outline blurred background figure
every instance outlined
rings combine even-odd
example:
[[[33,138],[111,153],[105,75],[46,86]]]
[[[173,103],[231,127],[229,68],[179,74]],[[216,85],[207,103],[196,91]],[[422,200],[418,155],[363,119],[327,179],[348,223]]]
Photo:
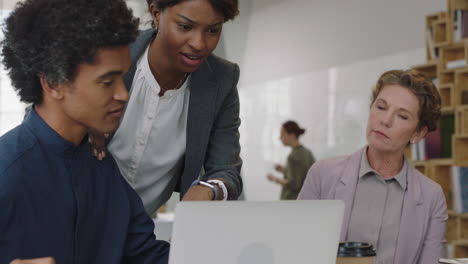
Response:
[[[280,178],[273,175],[271,173],[267,174],[267,179],[281,185],[282,189],[280,199],[283,200],[295,200],[297,197],[301,189],[308,170],[315,161],[315,159],[311,151],[303,146],[298,139],[306,130],[300,127],[295,121],[286,121],[281,128],[280,139],[284,145],[292,148],[291,152],[288,156],[286,165],[282,167],[279,163],[275,165],[275,170],[283,174],[285,178]]]

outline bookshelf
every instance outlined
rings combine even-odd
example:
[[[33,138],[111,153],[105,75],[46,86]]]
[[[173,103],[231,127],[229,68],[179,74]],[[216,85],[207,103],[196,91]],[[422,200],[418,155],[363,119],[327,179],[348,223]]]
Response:
[[[413,66],[413,69],[423,73],[432,80],[439,90],[442,102],[441,108],[442,116],[439,124],[440,136],[440,157],[432,157],[428,159],[429,153],[421,155],[419,148],[408,148],[405,154],[415,167],[425,175],[440,184],[446,198],[448,211],[448,218],[446,234],[448,257],[468,258],[468,212],[461,213],[454,202],[456,192],[468,186],[456,186],[453,179],[458,167],[468,167],[468,0],[447,0],[447,10],[427,15],[425,19],[426,47],[426,64]],[[417,149],[419,158],[424,160],[412,160],[415,156],[410,154],[412,149]]]
[[[454,102],[456,106],[459,106],[468,104],[468,67],[464,67],[464,68],[457,69],[455,72],[455,79]]]
[[[468,105],[463,105],[458,107],[456,112],[455,127],[456,134],[463,135],[468,135]]]
[[[448,243],[452,243],[456,241],[460,240],[459,234],[460,234],[459,228],[460,222],[460,218],[459,214],[449,210],[448,213],[448,217],[446,233],[446,239]]]
[[[453,98],[455,97],[454,92],[454,85],[450,84],[441,84],[443,85],[439,85],[438,89],[441,96],[441,100],[442,106],[441,104],[442,109],[441,109],[444,114],[446,114],[454,112],[455,99]]]
[[[429,161],[431,171],[430,175],[432,179],[440,184],[444,193],[446,199],[447,205],[447,210],[453,210],[452,191],[453,190],[451,178],[451,172],[453,164],[452,159],[433,159]]]
[[[455,134],[452,138],[452,147],[454,164],[457,166],[466,167],[468,167],[468,135],[459,135]]]

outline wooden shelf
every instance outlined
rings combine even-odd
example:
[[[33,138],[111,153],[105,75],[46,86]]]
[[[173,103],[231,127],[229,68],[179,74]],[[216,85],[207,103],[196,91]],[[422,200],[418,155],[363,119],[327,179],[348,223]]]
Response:
[[[468,67],[464,67],[456,70],[455,73],[454,97],[454,106],[460,106],[458,105],[468,104]]]
[[[447,0],[447,11],[430,14],[425,17],[426,51],[427,63],[411,67],[423,73],[433,80],[438,79],[437,87],[441,97],[441,111],[443,116],[440,123],[444,126],[440,128],[443,157],[453,157],[449,159],[433,159],[426,161],[411,161],[415,168],[432,179],[440,185],[445,195],[448,211],[448,218],[446,234],[447,248],[453,253],[453,257],[464,258],[468,257],[468,213],[458,214],[453,209],[453,190],[452,175],[454,166],[468,167],[468,38],[454,40],[455,10],[463,10],[468,11],[468,0]],[[460,188],[468,188],[467,185]]]
[[[462,134],[468,135],[468,105],[463,105],[465,106],[459,106],[456,108],[455,125],[455,133],[459,135],[464,135]]]
[[[441,114],[444,115],[453,115],[455,111],[454,108],[455,107],[442,107],[441,110]]]
[[[438,73],[437,69],[438,65],[438,62],[435,60],[433,60],[425,64],[413,66],[412,69],[422,73],[426,75],[428,78],[432,79],[437,78]]]
[[[448,12],[451,18],[452,16],[453,18],[453,11],[457,10],[455,9],[468,10],[468,1],[466,0],[448,0]]]
[[[438,76],[439,82],[439,86],[444,85],[450,85],[454,84],[455,80],[455,71],[454,69],[452,70],[439,70],[439,74],[438,72],[439,78]]]
[[[468,256],[468,240],[460,240],[452,242],[454,247],[454,257],[457,258],[462,258]]]
[[[443,191],[446,199],[447,205],[448,210],[453,210],[452,191],[453,189],[451,176],[453,163],[452,159],[434,159],[430,160],[430,169],[431,180],[432,179],[441,185]]]
[[[437,47],[444,46],[450,43],[448,25],[448,18],[446,17],[442,17],[444,18],[440,18],[432,23],[433,35],[434,46]]]
[[[429,161],[419,160],[415,161],[412,162],[412,163],[415,168],[423,174],[428,177],[431,178],[430,171],[430,166]]]
[[[457,166],[468,167],[468,135],[453,135],[452,140],[452,155],[454,163]]]
[[[448,63],[456,61],[461,61],[464,63],[462,66],[454,68],[452,69],[458,69],[462,67],[464,67],[468,65],[468,43],[467,41],[463,41],[458,43],[447,45],[449,46],[441,47],[440,50],[440,62],[439,66],[441,71],[444,72],[444,70],[450,70],[453,68],[447,68],[447,63]]]
[[[459,215],[453,212],[448,211],[448,217],[446,233],[446,238],[447,242],[451,243],[460,240],[460,219]]]
[[[433,14],[426,16],[426,42],[428,42],[431,38],[431,45],[436,49],[445,43],[451,42],[450,41],[451,28],[449,24],[450,20],[448,18],[448,12],[438,12]],[[431,51],[429,43],[426,43],[426,58],[428,61],[438,59],[431,55]]]
[[[452,84],[443,84],[438,87],[441,98],[441,107],[444,108],[452,108],[452,112],[455,104],[454,103],[454,85]]]

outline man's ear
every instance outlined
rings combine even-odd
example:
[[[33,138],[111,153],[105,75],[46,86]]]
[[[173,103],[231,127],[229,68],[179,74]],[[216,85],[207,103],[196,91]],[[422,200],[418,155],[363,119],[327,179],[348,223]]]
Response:
[[[159,29],[159,25],[160,19],[161,11],[156,5],[156,3],[152,2],[154,3],[151,3],[149,8],[152,19],[155,26],[155,27]]]
[[[48,96],[57,100],[61,100],[63,97],[63,90],[64,88],[62,84],[50,84],[46,79],[44,76],[40,76],[40,82],[42,87],[43,93],[48,95]]]

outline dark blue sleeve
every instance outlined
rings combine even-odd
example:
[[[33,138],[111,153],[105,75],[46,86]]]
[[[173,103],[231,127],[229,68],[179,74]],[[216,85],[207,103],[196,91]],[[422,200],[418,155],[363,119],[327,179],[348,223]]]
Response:
[[[169,243],[161,240],[156,240],[154,233],[154,224],[151,218],[149,217],[144,209],[143,203],[137,193],[123,180],[126,186],[131,208],[131,218],[128,229],[127,238],[124,255],[125,255],[125,263],[131,263],[138,264],[142,263],[161,264],[167,264],[169,255]]]
[[[15,224],[16,223],[15,219],[14,204],[13,200],[0,188],[0,263],[8,263],[19,256],[18,239],[14,239],[21,236],[21,230],[19,230],[19,223]]]

